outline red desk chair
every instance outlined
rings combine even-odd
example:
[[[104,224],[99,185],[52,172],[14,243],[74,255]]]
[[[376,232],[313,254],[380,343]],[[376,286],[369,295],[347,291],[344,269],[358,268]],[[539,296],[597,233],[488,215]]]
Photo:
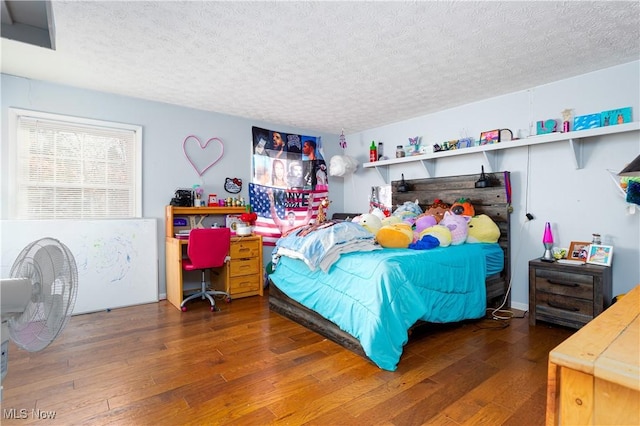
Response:
[[[211,304],[211,310],[212,312],[217,310],[213,296],[219,295],[224,296],[227,303],[231,300],[230,295],[222,291],[207,290],[207,285],[205,279],[205,272],[207,269],[223,267],[226,262],[230,260],[229,254],[230,246],[230,228],[213,228],[209,229],[193,229],[189,234],[187,251],[188,259],[183,259],[182,264],[185,271],[202,270],[201,291],[191,295],[184,299],[181,304],[181,311],[187,311],[186,302],[195,299],[199,297],[203,299],[208,298]]]

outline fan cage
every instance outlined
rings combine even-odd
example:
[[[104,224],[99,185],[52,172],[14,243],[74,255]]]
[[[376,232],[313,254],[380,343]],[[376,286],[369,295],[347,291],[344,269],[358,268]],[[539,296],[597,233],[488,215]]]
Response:
[[[13,278],[30,278],[32,289],[31,298],[22,314],[14,316],[8,319],[9,331],[11,338],[17,346],[30,352],[42,350],[50,344],[59,334],[63,330],[70,318],[76,300],[78,278],[75,260],[69,248],[58,240],[46,237],[33,242],[27,246],[21,251],[13,265],[10,273]]]

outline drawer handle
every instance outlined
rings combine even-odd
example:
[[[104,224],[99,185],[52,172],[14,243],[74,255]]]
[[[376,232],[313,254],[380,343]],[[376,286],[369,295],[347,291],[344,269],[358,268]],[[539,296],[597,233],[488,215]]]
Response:
[[[560,281],[556,281],[551,279],[547,279],[547,280],[550,284],[559,285],[570,287],[578,287],[579,285],[575,283],[568,283]]]
[[[579,311],[579,308],[573,307],[568,307],[553,303],[554,302],[548,301],[547,304],[551,307],[560,309],[568,311],[576,312]]]

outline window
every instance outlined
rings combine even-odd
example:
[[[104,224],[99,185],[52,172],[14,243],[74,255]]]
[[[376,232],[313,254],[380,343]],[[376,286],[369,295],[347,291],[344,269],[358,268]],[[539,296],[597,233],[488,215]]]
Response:
[[[9,214],[11,219],[81,219],[104,218],[130,218],[141,217],[141,150],[142,130],[140,126],[94,120],[9,108],[9,185],[10,193]]]

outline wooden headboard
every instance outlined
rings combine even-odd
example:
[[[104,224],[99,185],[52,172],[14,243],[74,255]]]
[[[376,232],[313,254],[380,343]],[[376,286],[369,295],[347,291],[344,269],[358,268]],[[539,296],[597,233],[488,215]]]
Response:
[[[485,174],[492,186],[483,188],[476,188],[475,185],[481,174],[408,180],[404,181],[409,190],[401,193],[397,191],[401,181],[392,181],[392,197],[393,209],[407,201],[417,201],[424,211],[435,199],[439,199],[446,203],[453,204],[458,198],[466,198],[470,200],[474,207],[476,214],[486,214],[497,224],[501,232],[499,243],[505,252],[504,269],[500,274],[487,279],[487,292],[488,308],[501,306],[510,282],[510,214],[512,209],[507,196],[507,188],[510,188],[510,172],[497,172]],[[509,306],[510,299],[505,306]]]

